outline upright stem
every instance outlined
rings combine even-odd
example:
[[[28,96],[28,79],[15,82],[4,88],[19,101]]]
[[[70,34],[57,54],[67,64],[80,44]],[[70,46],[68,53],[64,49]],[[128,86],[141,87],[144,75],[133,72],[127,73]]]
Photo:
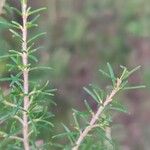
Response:
[[[25,111],[23,111],[23,127],[22,131],[23,135],[23,140],[24,148],[25,150],[29,150],[30,149],[29,146],[29,142],[28,135],[29,131],[28,120],[28,116],[27,112],[30,104],[29,103],[29,95],[28,97],[29,89],[29,81],[28,76],[29,78],[28,62],[28,58],[27,41],[27,20],[28,16],[27,9],[27,1],[25,0],[23,0],[22,5],[22,18],[23,22],[22,31],[22,40],[23,38],[22,47],[23,52],[22,55],[22,60],[24,68],[23,71],[23,82],[24,98],[23,107]]]
[[[107,105],[111,103],[113,98],[118,91],[119,91],[121,82],[122,82],[121,79],[117,79],[117,81],[116,85],[110,94],[111,95],[108,95],[102,106],[99,107],[97,111],[93,116],[90,121],[89,125],[82,131],[84,132],[81,132],[76,142],[76,145],[71,149],[74,150],[78,150],[81,144],[88,134],[96,125],[97,120],[101,117],[102,112],[103,112]]]

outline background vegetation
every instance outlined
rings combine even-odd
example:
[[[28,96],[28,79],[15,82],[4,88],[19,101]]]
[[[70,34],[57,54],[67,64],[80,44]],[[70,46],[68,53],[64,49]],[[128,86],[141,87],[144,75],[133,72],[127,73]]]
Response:
[[[43,82],[48,79],[54,87],[58,89],[57,93],[53,98],[57,105],[56,107],[53,107],[53,112],[56,116],[54,120],[57,128],[50,134],[60,133],[62,129],[60,122],[67,124],[71,124],[72,107],[80,110],[84,109],[84,99],[89,98],[85,91],[82,90],[82,87],[86,86],[90,83],[94,83],[101,84],[105,88],[106,83],[100,75],[96,73],[99,68],[104,68],[107,62],[111,62],[117,73],[120,64],[130,67],[134,67],[138,65],[142,65],[142,71],[130,79],[133,84],[135,83],[146,82],[147,90],[142,91],[130,92],[124,95],[120,95],[118,98],[122,100],[129,108],[130,115],[121,114],[117,115],[114,115],[114,121],[118,124],[116,133],[116,127],[113,128],[113,134],[117,141],[119,142],[121,150],[148,150],[150,145],[149,143],[150,133],[149,107],[150,103],[149,98],[150,71],[149,67],[150,49],[150,40],[149,36],[150,20],[150,10],[149,8],[150,4],[149,0],[129,0],[123,1],[117,0],[111,1],[113,0],[74,0],[37,0],[29,2],[32,7],[35,8],[43,6],[47,6],[47,9],[39,20],[40,27],[38,32],[42,31],[47,32],[46,38],[41,40],[37,41],[36,45],[44,45],[41,51],[37,54],[40,60],[38,63],[43,66],[51,66],[55,69],[50,72],[36,72],[31,76],[35,80],[40,80]],[[10,34],[7,30],[4,25],[0,25],[0,55],[7,54],[9,49],[16,47],[17,49],[17,41],[11,38]],[[9,20],[20,20],[18,15],[8,10],[7,11],[7,6],[1,15]],[[7,60],[0,62],[0,77],[7,75],[6,68]],[[19,7],[17,0],[8,0],[8,4],[11,6]],[[41,137],[51,137],[47,130],[43,130]],[[3,89],[7,89],[8,85],[7,83],[0,83]],[[91,102],[91,106],[95,109],[95,103]],[[29,34],[33,35],[38,31],[33,31]]]

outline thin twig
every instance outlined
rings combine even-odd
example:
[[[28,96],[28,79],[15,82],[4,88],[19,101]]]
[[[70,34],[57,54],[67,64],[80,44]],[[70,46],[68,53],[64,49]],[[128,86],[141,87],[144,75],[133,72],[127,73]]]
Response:
[[[81,132],[77,140],[76,145],[71,149],[74,150],[78,150],[81,144],[90,131],[92,130],[98,120],[101,116],[102,113],[106,107],[107,106],[111,103],[113,98],[118,91],[120,90],[120,86],[122,81],[120,77],[120,80],[118,77],[116,84],[114,88],[110,94],[110,95],[107,96],[105,101],[104,101],[103,105],[100,106],[97,111],[91,119],[89,125],[82,131],[84,132]]]

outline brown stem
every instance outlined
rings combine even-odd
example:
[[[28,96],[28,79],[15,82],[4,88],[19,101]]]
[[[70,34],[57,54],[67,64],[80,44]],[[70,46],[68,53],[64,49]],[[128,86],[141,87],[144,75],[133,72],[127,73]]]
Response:
[[[22,131],[23,135],[23,142],[24,148],[25,150],[29,150],[30,149],[29,146],[28,131],[29,133],[28,119],[27,110],[28,112],[29,104],[29,95],[28,97],[29,89],[29,78],[28,80],[29,75],[29,71],[27,67],[28,63],[28,58],[27,41],[27,20],[28,16],[27,11],[27,3],[28,2],[24,1],[22,3],[22,17],[23,21],[22,34],[22,41],[23,39],[22,46],[22,51],[23,49],[22,57],[23,67],[24,65],[23,74],[23,82],[24,96],[25,94],[24,98],[24,102],[23,107],[25,111],[23,111],[23,127]]]
[[[115,87],[110,94],[110,96],[109,94],[104,102],[104,104],[99,107],[97,111],[93,116],[90,121],[89,125],[82,131],[84,132],[81,132],[78,139],[77,138],[76,146],[73,147],[72,150],[78,150],[82,142],[88,134],[93,128],[95,125],[97,121],[101,116],[102,113],[106,106],[112,102],[112,99],[119,90],[120,85],[121,83],[121,79],[117,79],[117,82]]]

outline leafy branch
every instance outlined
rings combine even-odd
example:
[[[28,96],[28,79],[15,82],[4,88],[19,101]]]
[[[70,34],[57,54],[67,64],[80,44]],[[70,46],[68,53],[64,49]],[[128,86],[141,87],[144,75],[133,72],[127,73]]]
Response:
[[[93,110],[90,105],[89,105],[87,100],[85,100],[85,105],[87,109],[87,111],[86,112],[82,112],[77,110],[73,110],[74,130],[73,131],[64,125],[63,126],[66,132],[54,136],[53,138],[57,138],[66,136],[70,142],[71,146],[61,146],[66,148],[63,149],[70,149],[74,150],[83,149],[99,149],[103,150],[104,149],[108,149],[109,143],[108,145],[107,140],[113,147],[113,139],[109,138],[111,137],[110,133],[110,129],[112,122],[112,114],[111,110],[114,110],[122,112],[127,112],[126,108],[116,100],[114,100],[114,98],[118,92],[129,89],[133,89],[144,88],[146,87],[144,85],[132,86],[128,86],[128,79],[130,75],[131,75],[141,67],[139,66],[129,71],[126,67],[122,66],[121,65],[122,72],[120,76],[116,77],[114,72],[113,69],[109,63],[107,63],[108,71],[108,73],[103,70],[99,70],[104,76],[110,79],[112,83],[111,87],[112,91],[106,92],[97,86],[96,86],[92,84],[91,83],[89,88],[84,87],[84,89],[92,98],[97,104],[97,106],[96,110]],[[89,144],[87,143],[91,143],[91,144],[89,148]],[[93,145],[92,143],[96,143]]]
[[[128,71],[126,67],[121,67],[123,68],[123,72],[122,72],[121,76],[116,78],[114,74],[113,70],[110,64],[108,62],[107,67],[108,65],[109,74],[105,72],[102,70],[100,70],[104,75],[108,77],[112,80],[113,88],[111,92],[107,95],[105,100],[102,100],[100,95],[99,95],[96,91],[94,95],[92,92],[85,88],[86,92],[92,96],[94,100],[99,103],[99,107],[95,113],[92,112],[92,117],[88,124],[84,130],[80,132],[79,136],[76,141],[75,144],[75,146],[73,146],[72,150],[78,150],[85,138],[88,136],[89,132],[95,128],[100,128],[102,127],[98,124],[97,124],[100,119],[101,119],[102,115],[102,114],[107,107],[111,104],[113,100],[115,95],[121,90],[128,89],[133,89],[144,88],[146,87],[142,85],[142,86],[129,87],[125,87],[127,83],[127,78],[133,73],[140,68],[139,66],[130,71]],[[97,99],[98,97],[98,101]],[[77,123],[77,120],[76,121]]]
[[[5,130],[4,125],[12,121],[12,123],[9,127],[10,129],[9,133],[1,131],[0,134],[4,141],[11,140],[16,141],[12,145],[18,149],[23,148],[25,150],[29,150],[33,147],[37,149],[35,145],[35,141],[39,132],[38,133],[37,128],[41,123],[43,127],[48,125],[53,128],[53,124],[49,121],[47,119],[53,116],[48,113],[47,109],[47,105],[44,105],[42,100],[43,96],[45,97],[49,96],[53,96],[54,89],[47,89],[49,81],[42,87],[39,84],[31,82],[29,76],[30,71],[48,69],[52,69],[49,67],[43,67],[45,66],[37,67],[32,67],[32,64],[29,64],[30,60],[33,60],[37,62],[37,58],[32,54],[41,48],[39,47],[35,48],[34,41],[41,37],[41,36],[46,34],[44,33],[39,33],[30,38],[28,35],[29,30],[34,27],[37,27],[36,21],[39,15],[38,15],[32,19],[29,19],[30,16],[42,11],[46,8],[42,8],[35,10],[31,10],[31,7],[28,7],[28,0],[18,0],[21,4],[21,11],[16,8],[9,8],[19,14],[22,18],[22,23],[20,23],[15,21],[7,22],[4,18],[0,23],[8,27],[10,32],[12,33],[12,37],[16,38],[20,43],[19,45],[21,45],[20,50],[9,50],[9,55],[1,56],[0,59],[5,59],[10,58],[13,63],[7,64],[8,70],[10,73],[10,77],[7,77],[0,79],[0,82],[6,81],[9,82],[10,88],[7,94],[3,94],[3,91],[1,91],[0,96],[0,102],[2,106],[2,109],[0,113],[0,122],[3,126],[1,128]],[[0,148],[3,148],[2,144],[0,142]],[[14,132],[15,129],[19,132]]]

